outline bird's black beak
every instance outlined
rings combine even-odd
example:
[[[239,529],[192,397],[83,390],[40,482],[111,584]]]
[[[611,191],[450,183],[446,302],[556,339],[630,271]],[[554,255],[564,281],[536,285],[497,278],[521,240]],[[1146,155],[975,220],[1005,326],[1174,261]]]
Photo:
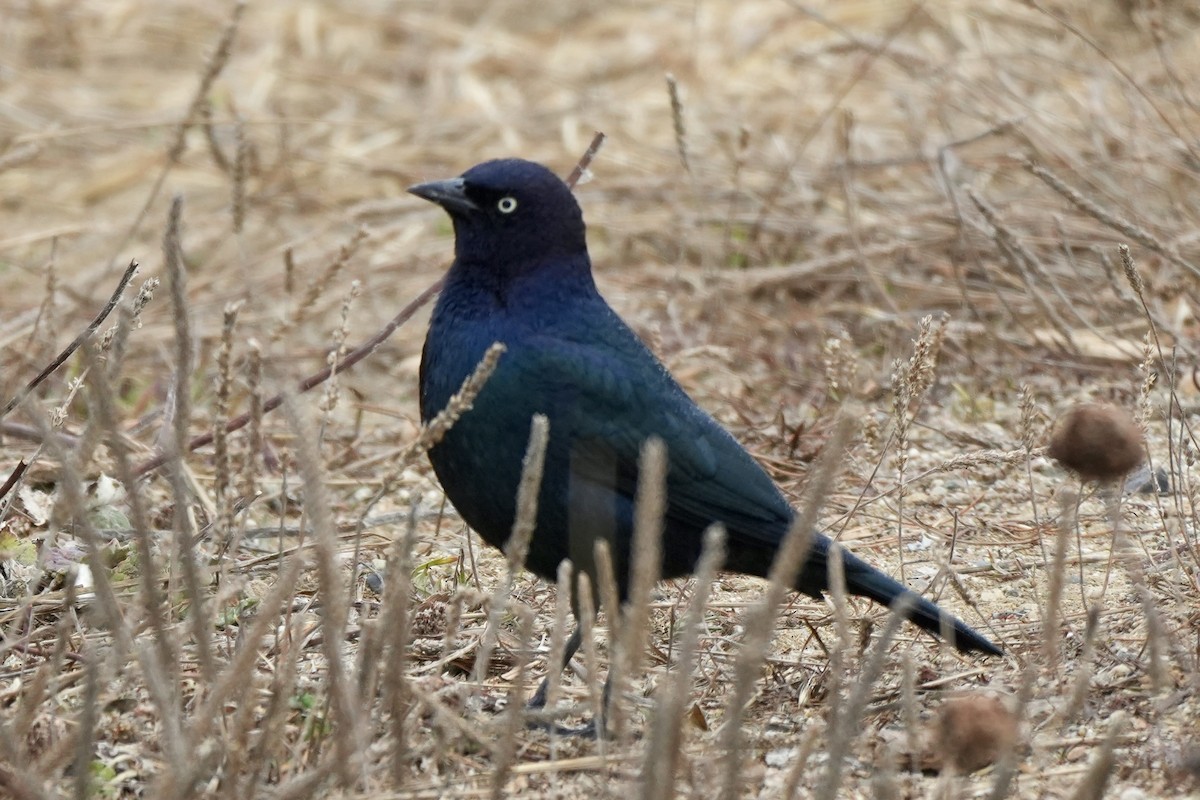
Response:
[[[452,213],[464,213],[478,211],[479,207],[466,195],[465,186],[465,181],[460,177],[451,179],[422,183],[409,187],[407,191],[421,198],[437,204]]]

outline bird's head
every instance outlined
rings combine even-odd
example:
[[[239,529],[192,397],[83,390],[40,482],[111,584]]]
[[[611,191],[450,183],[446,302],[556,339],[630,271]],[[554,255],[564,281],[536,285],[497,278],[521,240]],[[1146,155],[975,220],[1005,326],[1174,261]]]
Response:
[[[509,270],[520,271],[550,260],[586,255],[585,227],[580,208],[568,186],[550,170],[538,163],[517,159],[499,159],[476,165],[457,178],[416,184],[407,191],[439,205],[451,216],[456,236],[456,256],[461,263],[485,262],[500,265]]]

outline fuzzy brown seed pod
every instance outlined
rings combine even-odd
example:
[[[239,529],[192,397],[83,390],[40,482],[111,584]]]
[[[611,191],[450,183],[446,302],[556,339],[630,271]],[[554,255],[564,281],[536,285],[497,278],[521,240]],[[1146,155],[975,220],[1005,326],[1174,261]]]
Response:
[[[1079,474],[1083,480],[1107,482],[1120,478],[1141,464],[1145,458],[1142,432],[1126,411],[1113,405],[1097,403],[1086,403],[1075,406],[1056,422],[1047,453],[1065,467]]]
[[[972,694],[949,700],[941,707],[934,733],[934,745],[945,766],[961,774],[972,772],[997,762],[1017,744],[1018,726],[1015,716],[1000,699],[989,695]]]

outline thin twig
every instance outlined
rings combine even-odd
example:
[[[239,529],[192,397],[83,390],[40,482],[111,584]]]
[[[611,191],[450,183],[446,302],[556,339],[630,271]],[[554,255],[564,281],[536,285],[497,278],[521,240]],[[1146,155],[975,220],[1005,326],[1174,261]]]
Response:
[[[27,462],[22,459],[18,463],[4,483],[0,488],[0,499],[3,499],[18,483],[28,467]]]
[[[20,404],[23,399],[63,364],[99,327],[119,302],[126,288],[139,267],[139,263],[134,259],[126,269],[109,301],[84,331],[79,334],[59,355],[6,404],[0,411],[0,418],[5,416]]]
[[[567,186],[573,189],[584,174],[606,140],[606,135],[600,131],[596,131],[589,146],[566,179]]]
[[[442,288],[443,280],[439,279],[423,291],[406,306],[386,325],[370,339],[348,354],[334,365],[330,365],[300,381],[293,393],[301,394],[321,384],[333,375],[344,372],[371,354],[398,328],[406,322]],[[168,459],[167,454],[159,454],[138,466],[136,475],[141,476],[162,466]],[[240,415],[228,421],[225,426],[225,432],[230,433],[245,427],[254,417],[255,412],[251,411]],[[214,432],[210,431],[190,439],[187,448],[189,452],[212,443],[215,437]],[[283,403],[284,393],[279,393],[263,401],[260,413],[264,414],[276,409]]]

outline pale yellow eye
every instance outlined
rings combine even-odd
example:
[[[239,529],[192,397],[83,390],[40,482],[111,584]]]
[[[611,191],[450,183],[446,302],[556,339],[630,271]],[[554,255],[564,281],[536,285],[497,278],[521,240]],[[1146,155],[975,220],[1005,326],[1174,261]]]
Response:
[[[509,196],[501,198],[498,202],[497,207],[500,212],[504,214],[510,214],[516,210],[518,204],[515,198]]]

